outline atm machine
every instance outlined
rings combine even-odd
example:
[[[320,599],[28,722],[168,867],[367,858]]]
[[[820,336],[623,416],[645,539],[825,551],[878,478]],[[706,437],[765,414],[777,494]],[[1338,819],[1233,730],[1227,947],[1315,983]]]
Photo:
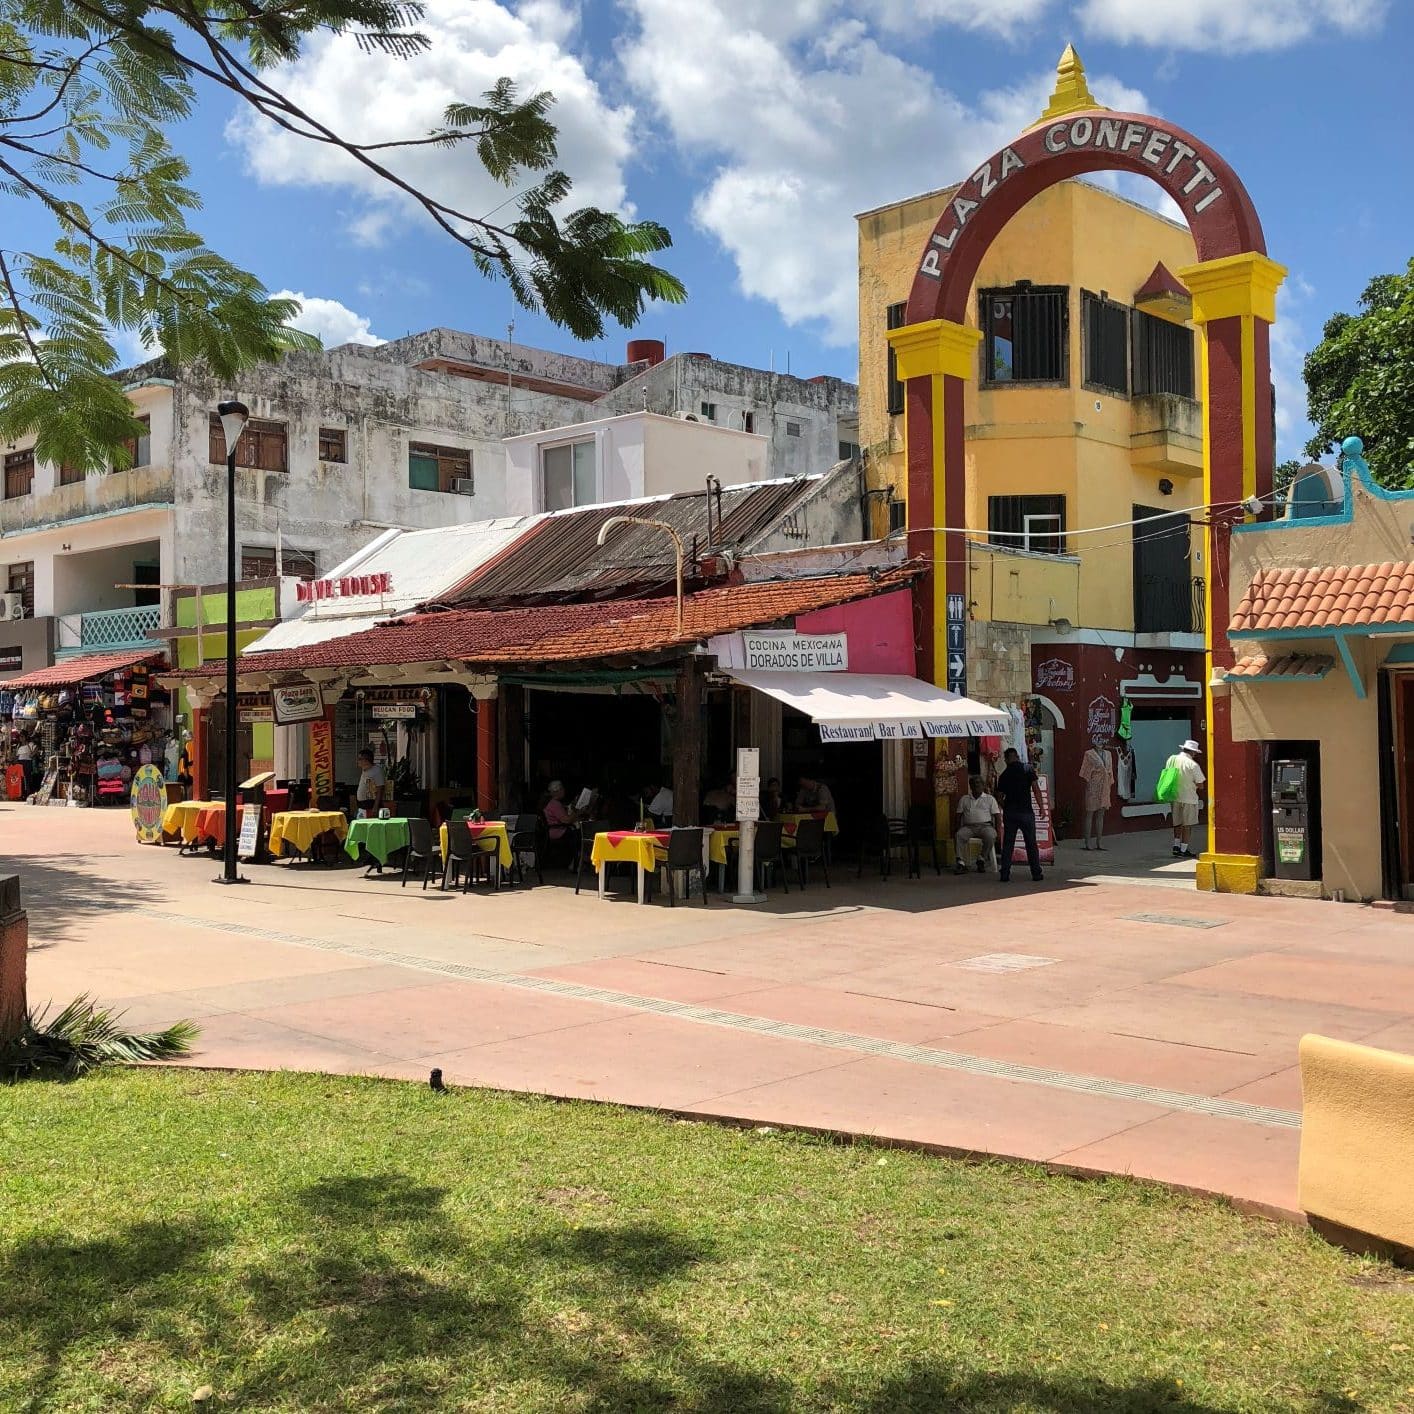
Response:
[[[1269,784],[1272,820],[1271,842],[1275,879],[1312,880],[1321,878],[1321,856],[1318,767],[1308,757],[1283,756],[1271,758],[1269,768]]]

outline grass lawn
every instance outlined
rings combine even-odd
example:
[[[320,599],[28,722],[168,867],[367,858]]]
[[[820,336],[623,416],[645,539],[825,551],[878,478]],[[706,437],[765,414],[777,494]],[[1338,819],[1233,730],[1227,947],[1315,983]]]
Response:
[[[1126,1181],[1080,1182],[1004,1165],[964,1165],[911,1154],[677,1122],[605,1108],[376,1081],[149,1069],[0,1089],[0,1410],[191,1409],[194,1390],[213,1387],[207,1408],[305,1410],[635,1411],[1170,1410],[1414,1410],[1414,1277],[1327,1247],[1313,1236]]]

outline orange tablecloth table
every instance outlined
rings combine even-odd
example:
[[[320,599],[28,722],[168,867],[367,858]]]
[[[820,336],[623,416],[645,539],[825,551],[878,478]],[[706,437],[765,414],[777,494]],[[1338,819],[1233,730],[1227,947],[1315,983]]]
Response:
[[[348,834],[348,823],[344,813],[337,811],[308,810],[281,812],[274,816],[271,823],[268,847],[272,856],[278,857],[284,854],[287,842],[293,851],[307,853],[319,835],[331,832],[342,842]]]
[[[666,860],[669,831],[609,831],[595,835],[591,853],[591,862],[598,872],[598,890],[600,898],[607,898],[606,877],[606,864],[613,862],[627,862],[637,864],[637,891],[639,904],[645,902],[647,876]]]
[[[214,802],[189,800],[168,805],[164,812],[161,824],[164,842],[170,838],[178,838],[183,847],[195,845],[198,838],[198,818],[201,811],[210,808]]]

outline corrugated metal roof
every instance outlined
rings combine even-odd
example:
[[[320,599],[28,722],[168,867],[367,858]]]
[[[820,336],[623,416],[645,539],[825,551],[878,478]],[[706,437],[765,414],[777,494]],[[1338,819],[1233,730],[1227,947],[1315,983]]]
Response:
[[[672,541],[656,528],[636,526],[618,527],[603,547],[596,544],[599,531],[610,517],[628,515],[663,520],[683,538],[689,582],[693,576],[692,558],[709,550],[728,548],[754,538],[775,524],[817,484],[819,478],[793,478],[722,489],[720,497],[721,523],[717,524],[717,498],[712,498],[710,535],[707,491],[677,494],[643,502],[596,505],[544,515],[521,537],[471,572],[444,597],[444,601],[470,605],[559,598],[569,595],[586,597],[670,587],[675,576]]]
[[[375,573],[389,573],[393,590],[383,595],[318,601],[298,615],[275,625],[245,652],[282,650],[344,637],[444,597],[447,591],[508,547],[532,525],[536,517],[511,517],[418,531],[389,530],[329,572],[328,579]]]

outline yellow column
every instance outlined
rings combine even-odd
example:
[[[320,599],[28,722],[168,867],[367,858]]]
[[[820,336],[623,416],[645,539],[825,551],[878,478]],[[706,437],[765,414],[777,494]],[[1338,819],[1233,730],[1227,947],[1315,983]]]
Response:
[[[1215,501],[1209,375],[1211,359],[1209,325],[1222,319],[1239,319],[1241,451],[1241,500],[1255,495],[1257,483],[1257,386],[1255,350],[1255,321],[1275,322],[1275,294],[1287,272],[1286,268],[1262,254],[1247,253],[1210,260],[1177,271],[1193,299],[1193,320],[1203,333],[1199,351],[1203,454],[1203,502],[1209,506]],[[1219,594],[1214,560],[1215,528],[1210,522],[1204,528],[1205,584],[1205,715],[1210,762],[1208,780],[1207,845],[1199,870],[1199,887],[1255,893],[1259,862],[1255,856],[1219,854],[1216,847],[1217,770],[1212,767],[1215,739],[1215,701],[1210,687],[1214,674],[1214,634],[1220,631],[1224,643],[1230,606],[1226,587]]]
[[[953,517],[959,529],[965,516],[965,497],[959,497],[957,505],[950,505],[947,493],[945,378],[969,379],[975,372],[976,348],[982,336],[980,330],[948,320],[936,319],[888,331],[886,337],[895,352],[898,378],[904,382],[926,376],[930,381],[931,409],[931,446],[929,450],[933,507],[929,532],[929,555],[934,568],[932,579],[933,660],[935,677],[939,676],[939,665],[947,662],[947,530]],[[937,798],[937,828],[942,839],[950,839],[950,803],[944,798]],[[912,477],[914,448],[910,445],[909,417],[905,415],[905,463]],[[911,530],[917,509],[910,497],[908,512]],[[946,743],[935,743],[935,756],[946,749]]]

